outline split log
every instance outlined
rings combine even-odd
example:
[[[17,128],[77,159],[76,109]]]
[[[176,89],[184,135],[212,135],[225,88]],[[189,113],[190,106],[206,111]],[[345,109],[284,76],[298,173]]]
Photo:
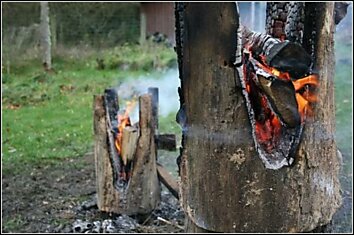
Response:
[[[133,126],[128,126],[124,128],[122,134],[122,149],[121,154],[124,166],[125,165],[127,165],[127,162],[133,160],[135,155],[137,144],[137,143],[139,136],[138,128],[137,128]]]
[[[98,209],[102,211],[128,215],[139,214],[147,214],[154,210],[160,200],[160,187],[157,174],[156,163],[156,158],[157,150],[154,136],[155,130],[152,124],[152,104],[150,95],[144,95],[139,98],[140,113],[139,122],[140,129],[136,136],[134,127],[124,129],[128,133],[128,138],[133,142],[138,138],[135,152],[133,143],[124,143],[129,150],[125,154],[127,163],[132,162],[133,167],[130,178],[129,183],[124,185],[118,184],[122,181],[119,177],[120,171],[124,166],[123,161],[121,163],[114,145],[114,139],[112,131],[111,117],[116,116],[107,107],[114,108],[114,105],[104,101],[111,100],[117,100],[112,93],[106,91],[106,96],[94,96],[94,123],[95,145],[95,155]],[[130,160],[134,151],[135,153],[134,160]]]
[[[103,103],[105,111],[106,123],[107,142],[110,159],[113,171],[113,178],[114,186],[117,190],[119,188],[121,183],[118,177],[121,170],[120,158],[116,149],[115,142],[115,135],[113,129],[117,127],[118,122],[116,116],[119,109],[118,100],[118,95],[114,89],[105,89],[104,96],[104,103]]]
[[[94,108],[94,136],[95,140],[94,153],[95,159],[96,179],[97,201],[98,208],[102,211],[113,212],[119,213],[121,210],[120,196],[119,192],[115,189],[114,184],[114,173],[110,156],[110,153],[107,141],[107,125],[106,112],[104,106],[104,96],[94,96]]]
[[[245,102],[243,97],[238,73],[232,65],[238,39],[236,35],[239,25],[239,16],[234,3],[176,3],[176,40],[181,83],[180,97],[181,107],[179,118],[183,126],[181,165],[181,201],[186,214],[188,232],[306,232],[329,222],[340,204],[340,186],[338,178],[339,160],[336,155],[336,148],[334,140],[333,66],[333,3],[313,3],[313,9],[308,9],[312,16],[306,20],[315,22],[313,30],[316,32],[315,45],[303,48],[314,50],[316,58],[315,69],[319,70],[320,82],[320,101],[316,105],[314,122],[306,124],[302,141],[293,166],[274,170],[266,169],[255,150]],[[306,35],[308,31],[305,26],[304,46],[307,43]]]
[[[149,213],[154,209],[155,209],[160,200],[160,191],[161,191],[157,173],[156,165],[157,149],[155,141],[155,129],[152,120],[153,120],[152,103],[152,98],[150,94],[146,94],[139,97],[139,122],[140,130],[139,128],[140,135],[137,146],[135,157],[133,161],[133,167],[126,195],[127,199],[127,205],[125,213],[129,215],[136,214],[145,214]]]
[[[158,163],[157,166],[157,170],[158,176],[160,180],[169,190],[178,200],[179,198],[179,187],[177,182],[174,178],[162,165]]]

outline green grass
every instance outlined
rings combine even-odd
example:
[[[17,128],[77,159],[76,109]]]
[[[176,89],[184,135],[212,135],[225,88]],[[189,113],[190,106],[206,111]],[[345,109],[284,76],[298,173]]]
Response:
[[[77,56],[57,56],[53,58],[54,73],[47,73],[43,72],[38,59],[15,62],[16,66],[10,66],[10,73],[3,76],[2,111],[2,158],[3,166],[6,172],[7,166],[22,166],[26,163],[40,164],[44,162],[51,162],[62,158],[83,156],[85,153],[93,151],[93,124],[92,107],[94,94],[103,94],[104,88],[117,86],[121,82],[128,78],[133,78],[148,73],[153,67],[146,69],[145,64],[149,63],[154,64],[154,54],[146,55],[147,51],[151,50],[148,45],[142,48],[138,46],[131,46],[131,51],[127,50],[128,46],[124,46],[120,56],[124,57],[125,53],[131,53],[130,57],[126,57],[131,63],[135,63],[136,67],[124,70],[108,66],[102,70],[97,69],[96,58],[102,55],[110,55],[110,51],[119,51],[119,48],[98,53],[91,53],[89,57],[81,58]],[[164,53],[164,62],[159,64],[162,68],[168,66],[168,61],[174,61],[176,56],[172,48],[153,46]],[[138,59],[134,62],[134,56]]]
[[[339,42],[335,44],[336,54],[335,87],[336,118],[336,139],[338,147],[343,155],[343,164],[344,162],[343,173],[345,175],[351,175],[352,169],[352,124],[352,96],[353,98],[352,89],[352,80],[353,76],[352,71],[352,54],[347,52],[352,52],[352,44],[338,41]]]
[[[26,223],[21,216],[22,215],[17,215],[10,219],[5,222],[4,221],[3,228],[4,232],[8,232],[15,231],[20,227],[25,226]]]

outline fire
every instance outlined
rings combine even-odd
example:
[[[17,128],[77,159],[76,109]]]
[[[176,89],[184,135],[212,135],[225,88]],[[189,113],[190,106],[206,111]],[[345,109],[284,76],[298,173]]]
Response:
[[[123,129],[127,126],[131,126],[131,122],[129,116],[129,115],[134,108],[136,104],[136,101],[134,100],[132,101],[128,101],[126,105],[127,108],[126,109],[124,113],[125,114],[119,114],[117,115],[118,123],[118,127],[117,125],[118,131],[118,133],[115,140],[115,145],[117,149],[119,155],[121,154],[122,138]]]
[[[279,71],[280,70],[274,69],[276,68],[268,67],[266,64],[266,59],[264,55],[260,55],[260,56],[262,63],[259,63],[259,66],[265,71],[276,76],[277,77],[284,80],[291,80],[290,77],[289,73],[285,72],[284,73]]]
[[[262,106],[259,110],[255,122],[255,133],[258,140],[266,152],[271,153],[274,148],[278,145],[282,134],[282,125],[280,120],[272,110],[270,107],[264,94],[254,95],[258,93],[258,89],[252,81],[246,79],[245,86],[247,93],[253,97],[253,101],[259,99],[260,104],[255,103],[256,107],[258,105]],[[292,80],[289,73],[280,71],[267,65],[265,55],[259,55],[259,61],[253,60],[258,68],[268,73],[273,75],[278,79],[292,82],[295,90],[295,96],[298,107],[298,111],[301,117],[301,121],[304,122],[306,118],[313,115],[312,104],[318,101],[317,95],[314,93],[319,84],[318,77],[316,74],[312,74],[297,80]],[[250,57],[252,57],[251,51],[249,51]]]
[[[304,87],[305,85],[309,85],[318,86],[318,76],[314,74],[312,74],[308,76],[297,80],[293,81],[293,85],[294,85],[296,91],[298,91]]]
[[[303,122],[306,116],[312,116],[313,112],[311,107],[311,103],[314,103],[318,101],[317,97],[314,91],[310,90],[309,87],[317,88],[319,84],[318,79],[318,75],[312,74],[297,80],[293,80],[292,82],[294,86],[296,93],[296,98],[298,105],[298,110],[300,114]],[[260,55],[261,63],[257,64],[260,68],[269,73],[281,79],[287,80],[291,80],[289,73],[285,72],[281,72],[278,70],[267,65],[266,63],[266,59],[265,55]]]
[[[303,122],[306,116],[310,117],[313,116],[313,111],[311,105],[313,103],[317,102],[318,100],[317,96],[313,90],[313,89],[310,88],[315,88],[319,86],[318,77],[315,73],[305,77],[294,81],[293,80],[293,84],[295,88],[296,94],[296,98],[298,105],[298,110],[301,115],[302,119]]]

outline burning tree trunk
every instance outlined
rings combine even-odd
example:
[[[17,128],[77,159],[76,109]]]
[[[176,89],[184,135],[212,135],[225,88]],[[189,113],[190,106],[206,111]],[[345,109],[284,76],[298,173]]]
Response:
[[[242,40],[238,13],[233,3],[176,3],[176,40],[181,83],[180,94],[181,107],[177,115],[177,119],[183,129],[182,146],[180,160],[181,188],[181,201],[187,217],[187,232],[297,232],[310,231],[329,222],[340,203],[338,174],[339,166],[334,139],[333,67],[333,3],[306,3],[305,20],[316,22],[310,24],[305,21],[304,38],[304,48],[315,62],[314,70],[319,72],[318,101],[315,106],[313,120],[306,120],[301,141],[294,157],[295,161],[272,169],[261,160],[254,143],[248,112],[243,94],[246,88],[242,86],[241,81],[243,74],[240,45]],[[236,68],[233,66],[236,57]]]

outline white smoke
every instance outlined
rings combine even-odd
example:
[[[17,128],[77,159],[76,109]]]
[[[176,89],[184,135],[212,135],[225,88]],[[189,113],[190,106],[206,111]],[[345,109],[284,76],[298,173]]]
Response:
[[[166,116],[172,113],[177,113],[179,106],[179,96],[177,90],[180,84],[178,69],[171,69],[161,74],[153,74],[149,75],[141,76],[137,78],[131,78],[121,84],[116,88],[117,90],[120,101],[120,109],[124,109],[126,105],[124,101],[135,99],[137,100],[136,105],[130,116],[132,123],[138,122],[139,117],[138,102],[137,97],[148,92],[148,87],[157,87],[159,90],[159,115]]]

